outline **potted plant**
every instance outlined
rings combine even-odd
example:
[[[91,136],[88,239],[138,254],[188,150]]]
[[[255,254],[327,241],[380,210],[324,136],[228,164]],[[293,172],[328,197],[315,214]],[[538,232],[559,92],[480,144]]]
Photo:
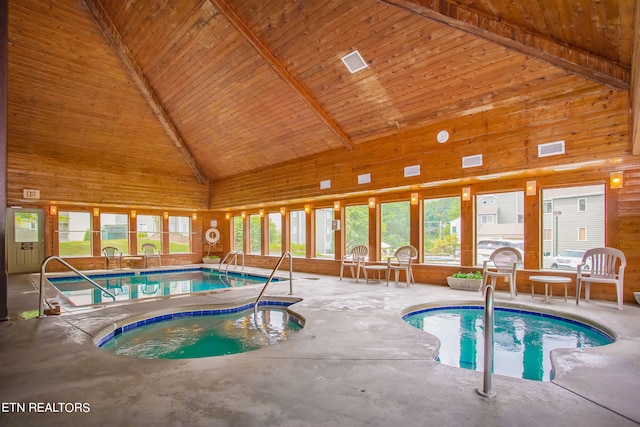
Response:
[[[220,262],[220,257],[215,255],[210,255],[203,257],[202,260],[204,264],[215,264]]]
[[[460,272],[456,273],[449,277],[447,277],[447,282],[450,287],[454,289],[472,290],[477,291],[481,289],[482,283],[482,273],[478,271],[474,272],[467,272],[469,273]]]

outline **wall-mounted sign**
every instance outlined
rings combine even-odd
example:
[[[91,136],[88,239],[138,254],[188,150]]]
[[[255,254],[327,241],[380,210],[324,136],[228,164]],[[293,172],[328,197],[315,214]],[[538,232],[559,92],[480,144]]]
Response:
[[[23,189],[23,198],[26,199],[40,199],[40,190],[28,189]]]

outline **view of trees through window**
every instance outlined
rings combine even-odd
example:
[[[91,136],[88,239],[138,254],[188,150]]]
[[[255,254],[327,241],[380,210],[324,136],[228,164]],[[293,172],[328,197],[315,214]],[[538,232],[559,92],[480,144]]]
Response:
[[[244,252],[244,235],[243,218],[240,216],[234,216],[233,219],[234,238],[233,239],[233,249],[236,251],[240,251]]]
[[[354,247],[360,245],[369,246],[369,209],[368,205],[358,205],[354,206],[346,206],[345,211],[345,218],[344,222],[346,253],[349,254]]]
[[[450,198],[429,199],[423,200],[424,226],[424,250],[425,262],[432,263],[439,263],[460,265],[459,247],[460,237],[460,197],[448,197]]]
[[[281,255],[283,251],[282,250],[282,216],[278,211],[273,213],[269,213],[268,217],[269,221],[269,255]]]
[[[410,205],[408,201],[384,203],[381,206],[381,257],[392,255],[400,246],[410,245]]]
[[[262,239],[261,230],[261,217],[259,214],[249,215],[249,223],[250,231],[249,229],[250,243],[250,247],[249,252],[252,254],[261,255],[261,237]]]

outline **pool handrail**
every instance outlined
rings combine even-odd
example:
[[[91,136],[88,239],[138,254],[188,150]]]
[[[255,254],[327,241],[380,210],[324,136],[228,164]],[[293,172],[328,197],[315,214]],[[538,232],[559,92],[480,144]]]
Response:
[[[229,251],[225,256],[220,262],[218,268],[219,272],[221,269],[221,267],[223,263],[225,263],[230,256],[233,257],[228,261],[230,262],[226,263],[225,274],[228,274],[228,270],[231,264],[231,262],[234,262],[234,266],[237,271],[237,259],[238,255],[242,255],[242,270],[244,270],[244,252],[242,251]]]
[[[265,284],[257,298],[254,304],[254,319],[257,315],[257,310],[259,302],[263,295],[267,287],[272,280],[277,270],[280,266],[285,257],[288,256],[289,258],[289,274],[290,290],[289,295],[293,295],[292,278],[292,256],[290,252],[286,250],[281,256],[278,262],[275,267],[274,267]]]
[[[477,389],[478,394],[484,397],[492,398],[496,396],[496,393],[492,391],[492,376],[494,353],[494,288],[492,284],[487,284],[484,290],[485,296],[484,323],[484,362],[483,389]]]
[[[52,260],[56,260],[68,268],[87,281],[93,286],[99,289],[103,292],[109,296],[115,301],[116,297],[113,293],[104,288],[80,271],[68,263],[58,256],[50,256],[45,259],[41,265],[40,275],[39,296],[39,318],[44,317],[44,295],[43,291],[44,287],[44,283],[46,279],[45,273],[47,264]]]

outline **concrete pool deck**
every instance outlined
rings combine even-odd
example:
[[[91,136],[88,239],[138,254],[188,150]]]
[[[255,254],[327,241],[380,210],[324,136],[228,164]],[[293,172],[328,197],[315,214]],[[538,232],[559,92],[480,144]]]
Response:
[[[382,282],[369,282],[294,272],[293,295],[303,300],[289,308],[305,318],[305,327],[290,340],[262,350],[229,356],[184,360],[144,360],[112,354],[93,345],[93,335],[111,323],[135,315],[171,307],[244,301],[257,296],[261,287],[244,287],[210,294],[135,303],[39,319],[19,320],[19,312],[38,309],[38,294],[27,275],[9,277],[9,321],[0,323],[0,424],[4,426],[48,425],[153,426],[482,426],[636,426],[640,424],[640,305],[629,303],[620,312],[611,301],[566,302],[560,297],[545,303],[544,296],[521,293],[513,301],[505,291],[496,292],[496,304],[509,303],[583,317],[602,324],[616,332],[619,341],[608,346],[560,352],[554,382],[540,382],[493,375],[494,398],[483,398],[475,391],[482,387],[483,373],[442,365],[434,360],[439,340],[405,323],[400,316],[405,308],[422,303],[475,301],[482,303],[481,293],[420,284],[408,288]],[[289,296],[289,281],[270,283],[266,296]],[[251,272],[269,274],[265,270],[246,268]]]

